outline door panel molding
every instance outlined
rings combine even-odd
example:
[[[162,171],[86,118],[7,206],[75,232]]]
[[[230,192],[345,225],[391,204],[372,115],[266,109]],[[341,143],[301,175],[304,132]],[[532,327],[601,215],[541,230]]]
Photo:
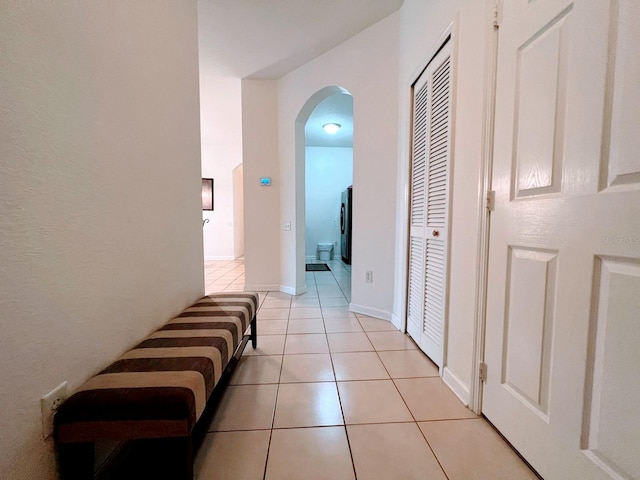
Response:
[[[557,265],[559,261],[559,250],[509,246],[507,263],[504,329],[504,340],[501,383],[535,413],[548,423],[549,407],[552,341],[555,318],[555,298],[557,294]]]
[[[640,42],[640,31],[631,27],[640,23],[640,12],[634,0],[613,0],[612,4],[610,25],[609,48],[610,55],[607,67],[607,83],[605,102],[602,150],[602,160],[600,174],[600,190],[633,189],[640,189],[640,158],[637,154],[640,149],[640,138],[635,131],[640,123],[640,99],[629,94],[629,90],[636,89],[640,83],[640,59],[633,49],[634,42]]]
[[[640,471],[640,459],[630,446],[640,444],[640,413],[637,408],[640,403],[640,385],[637,380],[636,364],[640,329],[636,315],[640,308],[640,259],[602,256],[596,256],[594,260],[594,279],[592,293],[592,313],[589,332],[587,373],[585,385],[583,425],[581,447],[588,458],[615,478],[630,478],[633,472]],[[620,391],[626,392],[622,398],[615,393]],[[626,369],[620,368],[631,364],[635,367]]]

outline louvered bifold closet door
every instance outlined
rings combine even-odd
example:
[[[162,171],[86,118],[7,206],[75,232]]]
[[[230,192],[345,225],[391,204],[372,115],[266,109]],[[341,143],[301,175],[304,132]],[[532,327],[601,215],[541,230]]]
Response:
[[[421,345],[425,352],[440,367],[443,359],[445,308],[446,310],[448,212],[450,153],[451,89],[451,63],[448,49],[443,49],[431,63],[429,86],[431,91],[428,142],[426,218],[425,275],[425,298]]]
[[[412,134],[411,183],[410,206],[409,276],[408,283],[408,314],[407,331],[418,343],[422,334],[423,318],[424,313],[425,243],[427,172],[428,98],[427,75],[422,75],[414,87]]]
[[[408,303],[408,332],[421,348],[437,365],[442,366],[447,289],[448,204],[449,200],[451,107],[451,67],[449,41],[431,61],[414,86],[411,174],[409,268]]]

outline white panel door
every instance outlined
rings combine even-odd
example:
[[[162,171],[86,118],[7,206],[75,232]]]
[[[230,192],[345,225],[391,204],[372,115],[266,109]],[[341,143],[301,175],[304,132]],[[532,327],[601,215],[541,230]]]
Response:
[[[443,362],[444,328],[446,313],[449,184],[450,180],[451,68],[450,41],[448,42],[431,61],[414,86],[411,195],[409,262],[408,308],[408,332],[427,355],[440,367]]]
[[[483,412],[546,480],[640,479],[640,210],[640,3],[634,0],[507,0],[503,4],[499,33],[493,180],[496,201],[491,223],[485,355],[488,376],[483,392]]]

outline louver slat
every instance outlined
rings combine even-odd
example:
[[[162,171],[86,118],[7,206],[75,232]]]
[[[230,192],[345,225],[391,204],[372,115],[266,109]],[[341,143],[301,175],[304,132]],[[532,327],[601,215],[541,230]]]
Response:
[[[408,329],[418,340],[423,322],[424,308],[424,236],[427,184],[428,132],[429,128],[428,117],[428,99],[429,91],[426,84],[414,92],[414,112],[412,146],[410,220],[410,239],[408,291]]]
[[[437,344],[440,345],[442,341],[442,329],[444,314],[444,263],[442,242],[438,240],[433,240],[429,239],[427,241],[426,254],[427,258],[426,265],[424,317],[423,330],[424,334]]]
[[[429,126],[429,145],[427,175],[426,221],[428,229],[447,229],[448,184],[450,149],[449,133],[450,129],[450,60],[448,56],[444,61],[432,74],[432,85]],[[443,340],[445,306],[446,258],[445,243],[442,238],[427,238],[425,250],[425,267],[423,325],[423,333],[431,343],[441,347]]]
[[[410,249],[410,257],[408,295],[409,299],[408,306],[408,317],[409,323],[419,327],[423,322],[423,279],[424,259],[423,255],[424,251],[423,242],[423,238],[411,238]]]
[[[426,84],[415,94],[414,107],[414,126],[412,164],[411,203],[411,223],[412,229],[424,227],[425,211],[426,183],[427,145],[427,123],[428,89]]]
[[[440,228],[445,228],[446,207],[447,203],[446,194],[442,194],[446,189],[448,179],[449,139],[449,105],[450,61],[448,57],[433,74],[432,101],[429,138],[428,188],[427,203],[427,223],[429,227]]]

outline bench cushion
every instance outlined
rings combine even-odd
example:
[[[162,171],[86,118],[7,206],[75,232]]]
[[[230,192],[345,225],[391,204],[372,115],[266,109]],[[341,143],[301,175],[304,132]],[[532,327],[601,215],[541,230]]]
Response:
[[[257,311],[258,295],[254,293],[229,293],[206,296],[174,318],[83,385],[56,412],[56,439],[61,442],[92,441],[98,439],[153,438],[189,435],[205,407],[208,399],[248,328]]]

